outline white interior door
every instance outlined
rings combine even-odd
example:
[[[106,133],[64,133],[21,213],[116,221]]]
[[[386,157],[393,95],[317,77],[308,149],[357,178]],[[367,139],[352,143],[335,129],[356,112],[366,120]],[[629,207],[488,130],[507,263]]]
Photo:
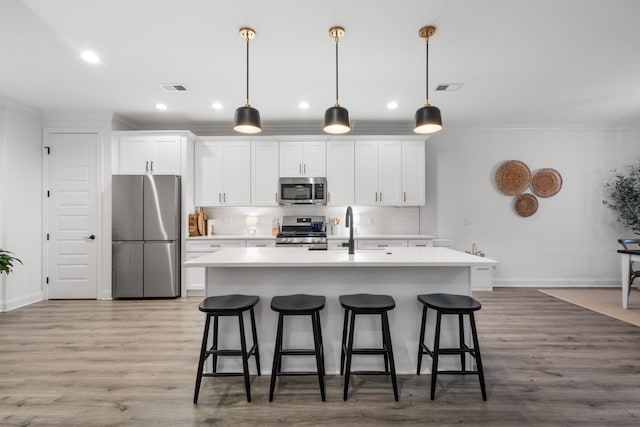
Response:
[[[47,247],[48,269],[48,299],[95,299],[97,295],[97,248],[99,237],[98,232],[97,201],[97,159],[98,137],[97,133],[51,133],[49,137],[48,146],[50,147],[47,207],[47,224],[49,239]]]

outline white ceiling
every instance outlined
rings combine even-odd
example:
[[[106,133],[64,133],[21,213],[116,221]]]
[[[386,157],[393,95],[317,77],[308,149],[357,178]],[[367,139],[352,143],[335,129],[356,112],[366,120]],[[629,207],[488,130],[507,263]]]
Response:
[[[287,128],[320,132],[324,110],[334,104],[334,42],[327,33],[331,25],[343,25],[347,33],[340,43],[340,103],[349,110],[356,134],[366,127],[410,133],[414,112],[424,104],[425,50],[417,31],[424,25],[435,25],[438,29],[430,44],[430,102],[441,109],[445,127],[640,126],[640,0],[333,0],[329,1],[307,0],[0,0],[0,95],[46,112],[113,112],[141,127],[190,129],[199,133],[207,129],[229,129],[235,109],[245,102],[245,44],[238,31],[241,26],[253,26],[258,36],[250,44],[250,103],[260,111],[265,131]],[[78,56],[83,49],[95,50],[103,60],[99,65],[87,65]],[[189,90],[185,93],[165,93],[159,85],[165,83],[183,83]],[[438,83],[465,83],[458,92],[433,92]],[[168,105],[168,110],[160,113],[153,106],[160,101]],[[400,106],[390,112],[385,105],[393,99]],[[297,107],[303,99],[311,105],[305,112]],[[225,106],[219,111],[210,108],[215,100]]]

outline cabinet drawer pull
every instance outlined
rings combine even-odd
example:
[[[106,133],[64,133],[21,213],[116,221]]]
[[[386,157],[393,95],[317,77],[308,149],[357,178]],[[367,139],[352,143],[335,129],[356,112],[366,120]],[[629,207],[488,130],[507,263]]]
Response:
[[[215,248],[219,248],[222,246],[219,244],[211,244],[210,247]]]
[[[388,247],[388,244],[379,244],[376,246],[381,247]]]
[[[475,269],[480,270],[490,270],[490,267],[478,267]]]
[[[265,247],[268,245],[264,244],[255,244],[255,247]]]
[[[416,244],[415,247],[425,247],[428,245],[424,244]]]

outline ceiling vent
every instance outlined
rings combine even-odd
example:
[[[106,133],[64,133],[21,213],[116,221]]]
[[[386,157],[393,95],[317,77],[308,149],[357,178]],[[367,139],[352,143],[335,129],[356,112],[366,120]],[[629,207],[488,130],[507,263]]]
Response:
[[[182,92],[187,91],[187,89],[184,85],[180,84],[161,84],[160,86],[167,92]]]
[[[460,89],[463,85],[463,83],[450,83],[446,84],[438,84],[436,88],[436,91],[456,91]]]

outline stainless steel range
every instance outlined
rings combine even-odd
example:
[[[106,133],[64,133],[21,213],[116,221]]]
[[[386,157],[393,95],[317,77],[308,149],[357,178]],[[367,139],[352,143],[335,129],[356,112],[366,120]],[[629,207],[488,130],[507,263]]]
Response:
[[[276,238],[276,246],[281,247],[305,247],[311,250],[327,250],[326,218],[322,216],[283,216],[282,221],[282,229]]]

